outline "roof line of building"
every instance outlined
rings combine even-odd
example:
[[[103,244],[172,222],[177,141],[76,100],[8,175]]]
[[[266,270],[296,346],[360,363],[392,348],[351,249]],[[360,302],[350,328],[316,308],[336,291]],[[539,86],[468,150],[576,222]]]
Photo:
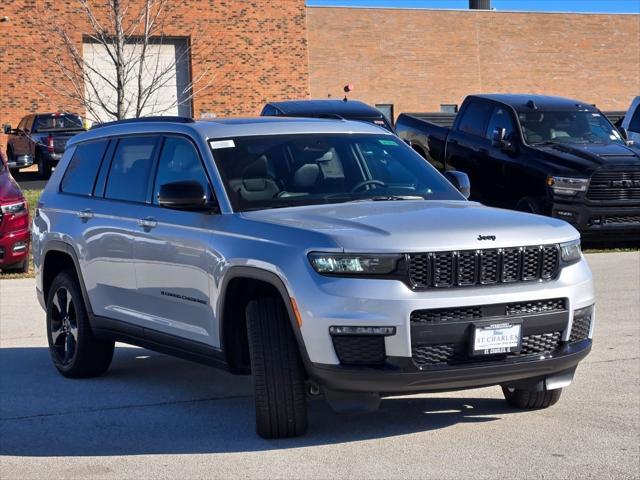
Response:
[[[418,7],[404,7],[382,6],[343,5],[306,5],[306,8],[322,8],[329,9],[333,8],[348,9],[381,10],[409,10],[432,11],[468,12],[479,13],[497,13],[542,14],[575,15],[605,15],[609,16],[616,15],[624,15],[629,16],[640,15],[640,13],[624,12],[613,12],[609,13],[603,12],[582,12],[558,11],[503,10],[469,9],[454,9],[440,8]]]

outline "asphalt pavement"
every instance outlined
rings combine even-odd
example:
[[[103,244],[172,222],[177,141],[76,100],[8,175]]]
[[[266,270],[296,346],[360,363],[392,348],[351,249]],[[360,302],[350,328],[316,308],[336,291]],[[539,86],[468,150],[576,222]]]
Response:
[[[268,442],[255,436],[250,377],[239,377],[142,349],[119,345],[110,371],[103,377],[86,380],[68,380],[59,375],[49,361],[43,315],[35,297],[33,280],[0,280],[0,476],[1,480],[33,478],[87,479],[100,478],[453,478],[598,478],[640,478],[640,252],[591,254],[587,257],[595,275],[597,292],[597,319],[593,351],[579,367],[573,385],[564,390],[560,403],[546,410],[521,412],[507,406],[498,387],[464,391],[384,399],[379,413],[336,415],[321,400],[311,402],[308,434],[299,438]]]

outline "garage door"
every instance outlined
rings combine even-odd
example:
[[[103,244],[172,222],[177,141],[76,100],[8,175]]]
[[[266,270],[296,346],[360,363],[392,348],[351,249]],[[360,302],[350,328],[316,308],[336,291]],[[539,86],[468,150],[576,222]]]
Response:
[[[186,90],[189,84],[189,61],[186,39],[174,39],[148,45],[143,70],[142,89],[153,87],[142,109],[142,116],[157,115],[169,115],[192,116],[191,105]],[[88,66],[87,76],[92,80],[85,85],[85,94],[92,111],[86,114],[94,121],[109,121],[115,119],[106,110],[116,111],[116,91],[112,85],[116,83],[115,67],[104,46],[98,43],[84,42],[83,57]],[[141,46],[133,44],[125,46],[124,56],[126,60],[128,73],[125,80],[125,101],[126,117],[136,117],[136,107],[138,95],[138,79],[139,61]],[[99,97],[106,107],[101,106],[97,99]]]

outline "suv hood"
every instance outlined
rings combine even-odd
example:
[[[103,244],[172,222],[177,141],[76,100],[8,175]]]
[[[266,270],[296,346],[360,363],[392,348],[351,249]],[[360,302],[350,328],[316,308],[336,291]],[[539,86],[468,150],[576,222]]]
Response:
[[[474,202],[460,201],[423,201],[358,202],[285,208],[247,212],[241,214],[245,219],[312,231],[329,237],[346,251],[371,252],[421,252],[534,245],[565,242],[579,237],[578,232],[566,222],[537,215],[486,207]],[[481,240],[478,235],[495,237],[495,240]],[[317,246],[307,245],[311,249]]]
[[[607,145],[597,144],[560,144],[532,147],[541,154],[543,161],[552,166],[560,173],[574,173],[589,174],[600,167],[613,165],[640,166],[640,150],[621,144],[612,143]]]

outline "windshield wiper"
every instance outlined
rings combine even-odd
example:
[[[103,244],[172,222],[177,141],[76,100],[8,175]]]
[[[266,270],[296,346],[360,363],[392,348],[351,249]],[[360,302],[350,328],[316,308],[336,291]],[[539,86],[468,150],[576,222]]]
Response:
[[[357,199],[350,201],[353,202],[376,201],[391,201],[414,200],[425,200],[424,196],[414,195],[379,195],[381,196],[376,196]]]

